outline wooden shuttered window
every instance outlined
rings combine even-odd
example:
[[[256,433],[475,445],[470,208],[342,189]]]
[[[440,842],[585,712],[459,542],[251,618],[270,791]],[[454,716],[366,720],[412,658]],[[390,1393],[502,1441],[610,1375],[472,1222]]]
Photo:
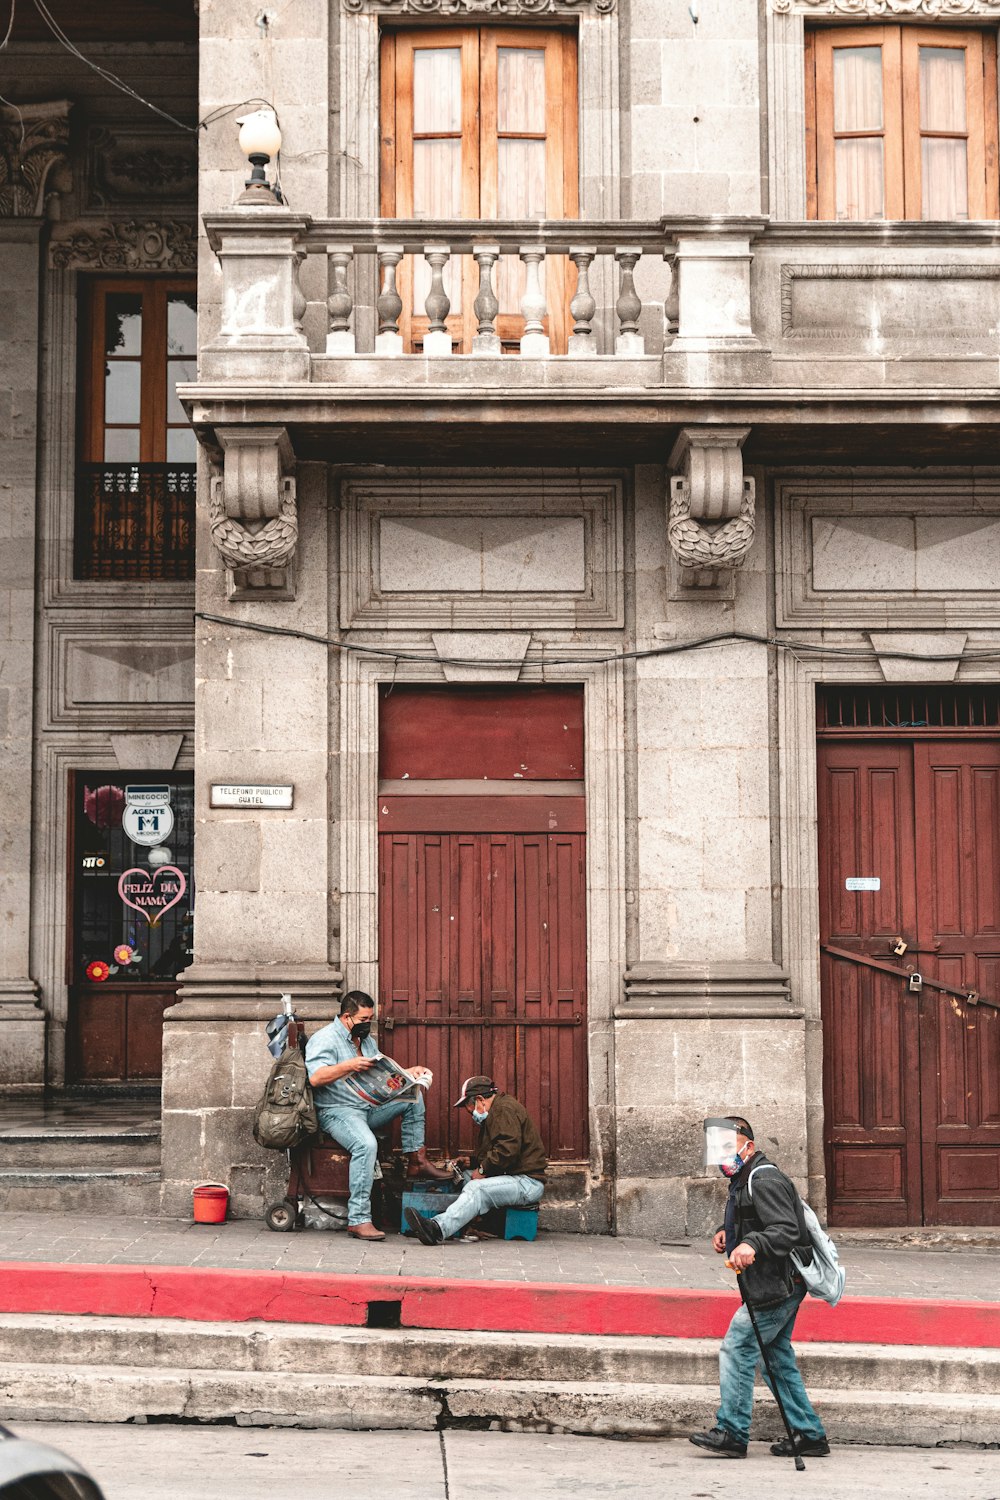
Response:
[[[194,578],[194,515],[196,439],[176,395],[176,385],[195,379],[197,347],[195,284],[190,278],[150,277],[95,278],[85,285],[81,305],[81,419],[77,470],[74,554],[74,576],[92,580],[184,580]]]
[[[996,40],[986,32],[923,26],[863,26],[806,32],[808,211],[812,218],[846,220],[884,219],[961,220],[998,217]]]
[[[467,219],[519,220],[576,218],[578,211],[576,38],[559,30],[454,27],[384,33],[381,52],[381,209],[383,216],[429,220],[428,239],[436,238],[432,221]],[[446,269],[445,286],[452,304],[448,324],[456,350],[469,350],[476,325],[473,304],[478,286],[478,270],[469,256],[453,258]],[[406,257],[398,278],[404,305],[400,327],[408,348],[420,348],[427,325],[424,303],[431,277],[423,257]],[[524,325],[519,310],[525,270],[515,256],[501,257],[494,284],[501,305],[496,329],[505,346],[515,346]],[[549,309],[548,330],[555,349],[566,348],[566,261],[553,258],[543,266]]]

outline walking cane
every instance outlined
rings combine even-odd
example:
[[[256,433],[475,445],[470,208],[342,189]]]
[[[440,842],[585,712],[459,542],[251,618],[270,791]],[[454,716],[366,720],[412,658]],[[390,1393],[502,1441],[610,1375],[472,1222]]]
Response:
[[[761,1338],[752,1305],[745,1294],[741,1280],[741,1272],[727,1258],[725,1266],[735,1271],[742,1302],[748,1313],[756,1340],[770,1381],[771,1389],[778,1407],[790,1443],[796,1471],[805,1471],[804,1461],[797,1449],[797,1444],[784,1407],[778,1384],[774,1376],[766,1346]]]

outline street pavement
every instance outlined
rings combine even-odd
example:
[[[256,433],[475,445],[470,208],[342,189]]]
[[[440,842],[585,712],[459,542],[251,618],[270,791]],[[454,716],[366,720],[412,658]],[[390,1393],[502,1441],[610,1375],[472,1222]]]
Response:
[[[681,1440],[633,1441],[563,1436],[462,1431],[362,1433],[182,1426],[15,1423],[15,1431],[71,1453],[101,1483],[107,1500],[330,1500],[330,1496],[350,1495],[362,1500],[566,1500],[608,1500],[639,1495],[674,1500],[794,1500],[900,1500],[1000,1500],[1000,1450],[899,1449],[843,1446],[798,1474],[790,1461],[772,1458],[765,1444],[753,1444],[746,1462],[712,1460]]]
[[[663,1288],[732,1289],[732,1277],[706,1241],[651,1240],[628,1237],[562,1235],[540,1231],[536,1242],[486,1240],[427,1248],[407,1236],[391,1235],[382,1243],[362,1244],[341,1231],[309,1229],[289,1234],[272,1233],[258,1220],[238,1220],[219,1225],[196,1224],[187,1219],[131,1218],[73,1213],[9,1212],[0,1217],[0,1260],[99,1265],[151,1265],[388,1275]],[[852,1295],[1000,1301],[1000,1242],[947,1244],[848,1236],[836,1234]]]

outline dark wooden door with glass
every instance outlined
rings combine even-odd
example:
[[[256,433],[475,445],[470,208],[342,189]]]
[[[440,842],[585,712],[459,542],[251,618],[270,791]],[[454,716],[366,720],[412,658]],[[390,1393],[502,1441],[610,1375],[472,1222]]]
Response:
[[[402,1062],[423,1062],[436,1076],[427,1100],[429,1144],[450,1151],[469,1151],[474,1139],[467,1115],[451,1107],[464,1078],[483,1072],[521,1099],[536,1122],[553,1161],[586,1161],[588,1149],[586,986],[585,810],[581,689],[396,690],[383,696],[380,718],[379,867],[379,1044]]]
[[[911,989],[907,971],[1000,1001],[1000,740],[929,733],[902,738],[832,739],[820,745],[819,828],[824,1060],[829,1203],[833,1222],[857,1225],[1000,1224],[1000,1012],[966,1003],[960,996],[931,988]]]
[[[176,1000],[176,976],[189,964],[192,947],[193,784],[190,773],[79,772],[72,778],[68,962],[67,1083],[117,1084],[158,1081],[162,1072],[162,1014]]]
[[[487,27],[387,31],[383,38],[381,59],[382,101],[381,205],[385,217],[437,220],[483,219],[515,221],[576,218],[578,207],[576,44],[568,31]],[[452,259],[445,268],[445,287],[452,307],[447,322],[454,348],[468,353],[476,326],[473,308],[478,282],[477,266],[469,256]],[[407,258],[400,270],[401,330],[408,349],[420,348],[429,324],[424,310],[431,272],[423,257]],[[523,329],[520,304],[526,270],[516,256],[505,255],[496,268],[495,288],[500,306],[496,328],[504,347],[515,347]],[[554,351],[565,350],[567,293],[565,258],[553,258],[541,268],[549,315],[546,327]],[[440,239],[430,224],[427,240]]]

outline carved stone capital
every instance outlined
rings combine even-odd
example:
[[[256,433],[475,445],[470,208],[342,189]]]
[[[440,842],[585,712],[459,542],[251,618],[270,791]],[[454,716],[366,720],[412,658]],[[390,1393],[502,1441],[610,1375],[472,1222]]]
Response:
[[[298,535],[294,455],[288,433],[283,427],[222,427],[215,431],[223,450],[223,472],[211,478],[209,497],[209,523],[212,539],[227,568],[227,593],[229,598],[294,599],[294,559]]]
[[[743,475],[742,446],[750,432],[748,428],[707,427],[682,429],[671,453],[668,466],[675,471],[671,479],[667,521],[668,542],[681,569],[703,571],[741,567],[753,542],[755,525],[755,484]]]
[[[69,186],[67,158],[69,143],[69,101],[59,101],[23,105],[16,109],[8,106],[0,106],[0,217],[43,217],[50,197]]]
[[[342,0],[347,13],[439,15],[459,15],[491,14],[509,16],[559,15],[574,16],[589,12],[603,14],[615,11],[617,0]]]
[[[50,245],[50,263],[54,269],[118,271],[193,271],[196,264],[196,237],[194,224],[184,221],[131,221],[101,223],[84,231],[74,231],[61,238],[57,234]]]

